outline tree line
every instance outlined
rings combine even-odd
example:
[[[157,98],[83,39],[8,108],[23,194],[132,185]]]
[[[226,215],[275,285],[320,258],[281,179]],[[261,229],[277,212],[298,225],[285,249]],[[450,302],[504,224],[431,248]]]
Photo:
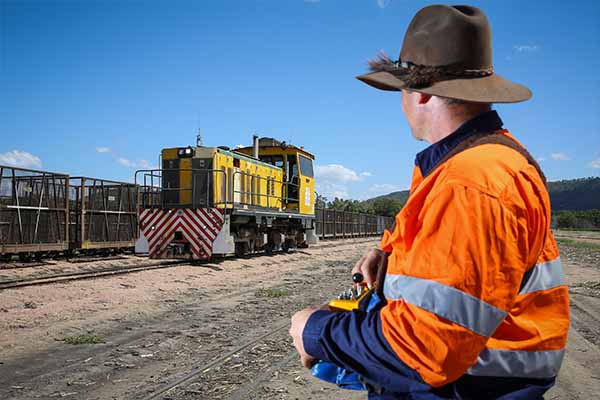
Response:
[[[382,197],[366,201],[350,200],[336,197],[330,201],[325,197],[317,194],[316,207],[319,208],[327,208],[342,211],[394,217],[398,213],[405,203],[390,198]]]
[[[600,230],[600,210],[562,210],[553,212],[552,217],[552,228],[557,229],[566,229],[589,230]]]
[[[400,211],[405,203],[388,197],[382,197],[365,201],[352,200],[335,197],[332,201],[320,195],[317,195],[317,208],[326,208],[349,212],[360,213],[393,217]],[[600,230],[600,210],[560,210],[552,212],[551,228],[557,229]]]

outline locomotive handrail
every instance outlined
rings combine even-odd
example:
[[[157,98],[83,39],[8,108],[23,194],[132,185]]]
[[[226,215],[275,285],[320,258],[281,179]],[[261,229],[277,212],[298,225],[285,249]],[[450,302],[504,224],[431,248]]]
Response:
[[[240,202],[238,204],[249,205],[255,205],[253,200],[255,195],[260,198],[263,197],[267,197],[267,208],[270,208],[270,199],[273,198],[276,200],[280,200],[282,203],[287,202],[294,201],[299,202],[299,198],[291,198],[287,195],[289,191],[287,189],[287,185],[299,187],[299,185],[290,182],[286,182],[282,180],[278,180],[272,177],[264,177],[242,171],[234,171],[233,176],[233,188],[232,193],[234,194],[234,198],[231,202],[235,204],[235,194],[249,195],[250,199],[251,199],[250,203]],[[282,185],[282,196],[270,195],[267,184],[267,194],[257,193],[251,191],[235,190],[235,185],[236,181],[235,176],[238,175],[248,176],[254,178],[258,178],[260,184],[260,180],[266,180],[267,182],[278,183]],[[286,187],[286,196],[283,195],[283,190],[284,184]]]
[[[222,184],[224,185],[224,195],[220,201],[216,201],[210,202],[210,195],[212,188],[206,191],[206,205],[210,204],[213,206],[218,206],[223,205],[225,209],[231,205],[234,209],[236,204],[249,205],[255,205],[260,202],[253,199],[267,197],[267,207],[271,207],[271,199],[278,200],[282,202],[299,202],[299,198],[294,198],[287,195],[290,186],[299,188],[299,185],[274,178],[275,177],[264,177],[243,171],[233,171],[230,181],[228,180],[226,171],[219,169],[181,168],[172,168],[170,169],[149,169],[137,170],[135,173],[134,183],[138,188],[141,197],[138,201],[140,207],[165,206],[164,197],[164,193],[173,192],[188,191],[192,191],[192,207],[196,198],[195,191],[197,190],[195,182],[193,179],[189,187],[175,187],[169,188],[163,187],[162,182],[165,173],[174,172],[178,173],[182,172],[191,172],[193,177],[193,172],[202,172],[207,173],[208,180],[207,184],[207,188],[211,187],[210,183],[214,180],[214,173],[223,174]],[[269,181],[271,185],[280,184],[286,187],[286,195],[279,196],[275,194],[271,194],[269,190],[265,193],[256,192],[252,190],[238,190],[236,183],[236,175],[257,179],[260,187],[260,181]],[[241,194],[244,199],[248,196],[250,202],[242,201],[239,202],[235,200],[236,194]],[[184,206],[184,204],[178,203],[171,206]],[[143,181],[138,183],[141,178],[143,174]],[[231,181],[232,191],[229,190]],[[158,197],[158,201],[153,198]]]
[[[211,181],[214,181],[214,173],[223,174],[223,182],[225,189],[224,201],[210,201],[211,190],[206,189],[206,205],[219,205],[223,204],[226,209],[229,206],[227,186],[226,172],[220,169],[184,168],[170,168],[168,169],[149,169],[137,170],[135,173],[134,181],[138,188],[138,208],[149,207],[161,207],[170,206],[174,207],[191,206],[196,206],[196,185],[194,179],[194,172],[200,172],[207,173],[207,188],[211,188]],[[163,187],[162,181],[165,173],[174,172],[179,173],[183,171],[191,173],[192,178],[189,187]],[[179,202],[171,204],[165,202],[165,193],[174,192],[182,192],[191,192],[191,200],[189,204],[183,204]],[[144,196],[148,196],[152,200],[154,196],[160,199],[157,201],[150,201],[146,204]],[[143,184],[138,185],[138,174],[143,174]]]

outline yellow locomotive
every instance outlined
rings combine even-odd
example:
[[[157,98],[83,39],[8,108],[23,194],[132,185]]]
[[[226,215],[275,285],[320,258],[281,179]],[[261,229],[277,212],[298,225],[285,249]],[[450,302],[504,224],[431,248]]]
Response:
[[[270,252],[281,249],[285,250],[315,242],[315,201],[313,155],[303,149],[271,138],[253,137],[253,145],[232,150],[224,146],[214,147],[196,146],[163,149],[161,153],[161,170],[141,170],[136,172],[136,183],[140,184],[139,212],[140,238],[136,244],[136,251],[147,253],[154,258],[177,257],[188,257],[194,259],[205,259],[215,255],[242,255],[259,251]]]

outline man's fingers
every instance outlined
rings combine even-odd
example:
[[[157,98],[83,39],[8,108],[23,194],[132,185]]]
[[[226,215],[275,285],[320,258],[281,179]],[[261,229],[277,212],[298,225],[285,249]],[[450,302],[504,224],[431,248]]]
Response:
[[[375,282],[376,280],[376,271],[374,271],[370,268],[363,274],[364,276],[364,282],[367,284],[368,288],[371,288]]]
[[[363,273],[362,268],[362,264],[366,256],[366,254],[364,254],[357,262],[352,270],[352,274],[353,274],[358,272]]]
[[[377,249],[369,249],[359,260],[356,264],[352,270],[352,274],[359,272],[363,275],[364,281],[370,289],[372,287],[376,280],[379,263],[381,256],[381,251]]]

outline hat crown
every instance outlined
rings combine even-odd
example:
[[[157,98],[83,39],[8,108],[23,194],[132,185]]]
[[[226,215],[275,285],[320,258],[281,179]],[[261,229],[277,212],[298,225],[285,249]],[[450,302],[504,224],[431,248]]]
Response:
[[[491,29],[486,15],[478,8],[470,6],[459,6],[433,5],[421,9],[412,20],[406,32],[400,54],[400,59],[414,64],[426,66],[459,66],[466,69],[482,69],[492,67]]]

